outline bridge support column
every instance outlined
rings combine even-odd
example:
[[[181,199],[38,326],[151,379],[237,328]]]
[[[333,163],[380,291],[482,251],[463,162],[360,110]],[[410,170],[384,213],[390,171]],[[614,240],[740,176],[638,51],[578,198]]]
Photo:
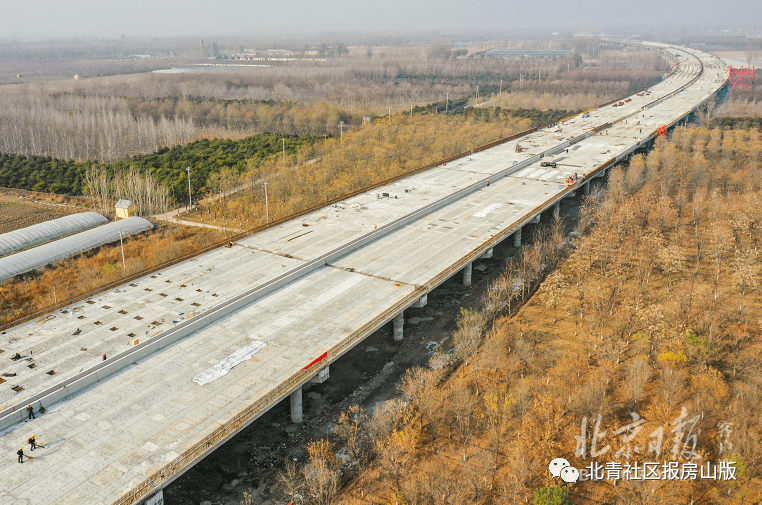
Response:
[[[302,392],[302,385],[295,390],[291,393],[290,398],[290,414],[292,423],[298,424],[303,422],[303,415]]]
[[[465,267],[463,270],[463,285],[467,287],[471,287],[472,276],[472,272],[473,262],[469,262]]]
[[[522,229],[520,228],[514,232],[513,237],[513,244],[515,248],[517,248],[521,246]]]
[[[590,183],[589,181],[582,185],[582,193],[585,195],[589,195],[590,189]]]
[[[410,306],[410,307],[415,308],[421,308],[427,305],[427,294],[425,294],[417,301]]]
[[[558,201],[554,204],[553,209],[553,214],[555,218],[558,218],[560,215],[560,201]]]
[[[493,248],[490,248],[482,254],[479,258],[480,259],[487,259],[492,258],[493,254]]]
[[[394,317],[393,322],[393,333],[394,337],[393,337],[395,341],[399,341],[403,340],[404,315],[404,311],[401,311],[398,315]]]

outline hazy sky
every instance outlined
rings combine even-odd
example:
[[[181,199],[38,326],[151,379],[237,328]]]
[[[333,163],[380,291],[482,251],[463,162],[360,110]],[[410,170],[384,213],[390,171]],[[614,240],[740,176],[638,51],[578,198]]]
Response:
[[[472,31],[481,27],[488,30],[543,29],[559,29],[574,31],[586,29],[605,30],[613,27],[639,30],[645,27],[661,28],[762,28],[762,2],[758,0],[666,0],[658,2],[650,0],[452,0],[133,0],[0,0],[2,11],[0,18],[0,36],[25,38],[94,37],[203,35],[239,35],[252,36],[282,32],[292,35],[297,33],[414,31]]]

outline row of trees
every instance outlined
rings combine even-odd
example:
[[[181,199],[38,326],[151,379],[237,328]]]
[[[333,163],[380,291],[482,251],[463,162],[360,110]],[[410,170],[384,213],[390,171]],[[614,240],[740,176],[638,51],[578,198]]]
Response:
[[[141,174],[134,167],[115,171],[110,174],[104,166],[92,165],[85,170],[83,182],[87,188],[88,194],[92,198],[98,212],[104,215],[114,214],[114,202],[119,199],[131,200],[134,206],[132,213],[145,218],[154,214],[167,212],[170,200],[168,187],[162,184],[150,173]]]
[[[538,59],[508,60],[497,58],[472,58],[451,60],[429,59],[421,50],[396,53],[393,58],[375,59],[362,58],[321,62],[308,61],[248,69],[236,67],[228,72],[202,72],[164,74],[156,73],[79,81],[50,83],[45,87],[48,93],[74,93],[87,96],[134,97],[142,100],[203,98],[208,99],[297,101],[313,103],[323,101],[356,113],[374,112],[381,115],[391,106],[393,110],[407,108],[410,102],[421,104],[441,100],[448,91],[452,97],[473,95],[476,85],[498,87],[502,79],[506,91],[520,82],[526,89],[536,89],[531,77],[541,75],[541,86],[556,86],[555,92],[564,92],[567,87],[577,93],[576,81],[639,81],[644,74],[650,79],[661,75],[648,65],[603,71],[583,71],[560,61],[547,61]]]
[[[175,97],[152,100],[132,97],[127,99],[127,106],[134,117],[146,116],[158,121],[165,117],[174,117],[196,125],[206,132],[213,128],[244,133],[267,131],[275,131],[300,135],[312,135],[337,134],[340,122],[348,125],[362,125],[362,114],[349,112],[326,102],[315,103],[267,100],[228,100],[208,98],[194,98],[182,99]]]
[[[162,147],[182,145],[196,138],[198,131],[191,120],[175,117],[161,116],[155,119],[144,115],[137,116],[130,113],[123,100],[114,98],[66,96],[27,96],[23,98],[0,94],[0,152],[33,155],[80,161],[95,159],[109,162],[119,159],[157,150]]]

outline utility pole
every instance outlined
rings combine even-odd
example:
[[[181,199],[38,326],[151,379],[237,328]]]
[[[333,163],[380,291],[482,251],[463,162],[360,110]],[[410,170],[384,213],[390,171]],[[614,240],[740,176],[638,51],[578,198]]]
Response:
[[[282,141],[283,148],[282,149],[283,157],[283,161],[285,165],[285,138],[283,138]]]
[[[122,232],[123,231],[119,230],[120,240],[121,251],[123,263],[123,270],[126,271],[126,264],[125,259],[123,245],[123,241]]]
[[[520,74],[520,88],[523,88],[523,83],[522,78],[523,80],[523,74]]]
[[[449,93],[446,93],[446,108],[445,112],[449,111],[448,110],[449,98]]]
[[[266,205],[266,222],[269,223],[269,207],[268,194],[267,190],[268,182],[264,182],[263,186],[265,191]]]
[[[340,128],[340,146],[343,150],[343,128],[344,124],[342,120],[339,124]]]
[[[392,117],[391,116],[391,107],[388,107],[388,118]]]
[[[477,84],[476,89],[476,100],[478,104],[479,94],[479,87]]]
[[[503,80],[501,78],[500,83],[500,89],[499,94],[503,94],[502,93]]]
[[[410,102],[410,113],[412,117],[413,111],[413,102]]]
[[[188,180],[189,201],[188,212],[186,213],[189,213],[190,207],[192,204],[191,187],[190,178],[191,167],[186,168]]]

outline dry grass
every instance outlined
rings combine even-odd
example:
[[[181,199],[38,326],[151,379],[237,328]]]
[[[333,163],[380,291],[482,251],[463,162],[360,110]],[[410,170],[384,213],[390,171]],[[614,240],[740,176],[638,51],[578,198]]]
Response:
[[[51,306],[58,302],[78,296],[128,276],[200,249],[223,239],[223,235],[219,231],[203,228],[161,225],[151,231],[124,240],[125,271],[122,267],[121,251],[118,244],[107,245],[79,255],[38,272],[25,275],[0,285],[0,325],[8,323]]]
[[[516,119],[503,122],[486,122],[458,117],[424,113],[412,116],[400,115],[378,120],[373,124],[344,135],[343,139],[332,139],[303,149],[285,161],[278,155],[240,175],[228,171],[210,181],[209,186],[213,188],[220,185],[223,191],[244,185],[255,188],[207,206],[183,219],[241,229],[250,229],[266,223],[265,194],[261,186],[264,181],[268,181],[269,215],[271,220],[278,219],[393,177],[527,129],[531,122],[527,119]]]

